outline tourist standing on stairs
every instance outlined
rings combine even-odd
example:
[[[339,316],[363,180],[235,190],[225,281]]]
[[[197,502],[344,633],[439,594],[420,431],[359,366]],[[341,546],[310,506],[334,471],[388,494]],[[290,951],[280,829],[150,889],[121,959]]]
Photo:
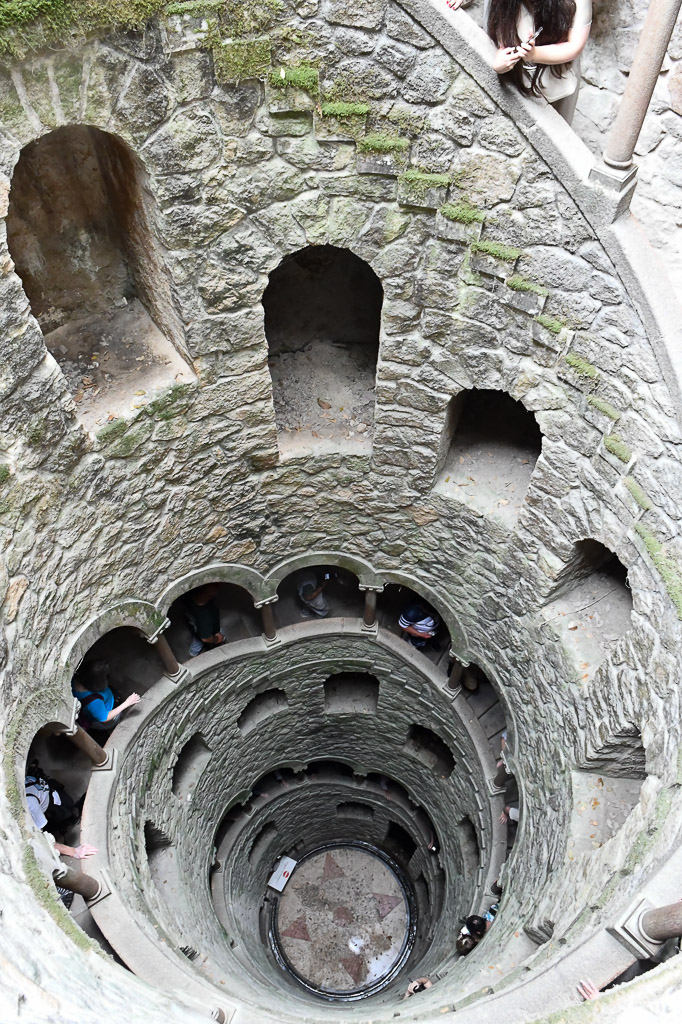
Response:
[[[488,0],[486,22],[488,34],[498,47],[492,66],[500,75],[506,75],[524,95],[543,96],[570,125],[576,106],[580,81],[580,56],[589,38],[592,18],[592,0]],[[446,0],[448,6],[454,10],[462,6],[462,0]]]
[[[205,649],[219,646],[225,643],[225,636],[221,629],[220,612],[215,599],[220,589],[220,583],[212,582],[198,587],[184,597],[184,608],[186,617],[193,635],[190,645],[189,652],[189,657],[195,657]]]
[[[327,617],[330,609],[323,592],[331,577],[332,573],[325,573],[321,581],[313,568],[302,572],[297,578],[297,593],[300,603],[300,614],[302,618],[310,618],[315,617],[320,618]]]

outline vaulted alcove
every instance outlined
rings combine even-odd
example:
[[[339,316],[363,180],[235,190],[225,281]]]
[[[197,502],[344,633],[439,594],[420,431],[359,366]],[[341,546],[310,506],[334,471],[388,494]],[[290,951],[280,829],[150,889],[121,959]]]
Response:
[[[374,391],[383,295],[381,282],[370,266],[349,250],[327,245],[306,247],[286,257],[272,273],[263,297],[266,332],[280,447],[283,451],[308,446],[365,450],[371,441],[374,412]]]
[[[476,388],[458,393],[449,403],[441,440],[440,473],[436,487],[442,494],[456,499],[510,527],[514,525],[523,504],[535,464],[541,452],[542,434],[535,418],[522,404],[503,391]]]
[[[140,161],[123,142],[111,134],[86,125],[70,125],[56,129],[23,148],[12,179],[7,226],[9,249],[49,350],[61,367],[83,423],[93,430],[106,422],[109,415],[130,410],[175,383],[194,379],[185,356],[184,334],[172,301],[165,265],[152,231],[145,171]]]

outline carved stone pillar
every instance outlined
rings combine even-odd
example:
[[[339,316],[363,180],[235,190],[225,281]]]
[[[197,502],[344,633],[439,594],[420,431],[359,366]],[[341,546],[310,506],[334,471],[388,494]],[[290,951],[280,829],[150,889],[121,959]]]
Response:
[[[359,591],[365,594],[364,603],[362,629],[365,632],[375,635],[378,628],[376,615],[377,607],[378,594],[383,592],[384,586],[372,587],[363,585],[359,585]]]
[[[263,624],[263,636],[268,645],[280,643],[275,622],[273,604],[279,599],[275,597],[265,601],[255,603],[255,607],[260,610]]]
[[[367,589],[365,592],[365,598],[363,618],[363,627],[367,629],[373,629],[376,623],[376,613],[377,607],[378,591],[373,589]]]
[[[641,929],[645,937],[654,942],[662,943],[671,938],[682,936],[682,901],[658,908],[646,910],[641,917]]]
[[[631,166],[634,151],[682,3],[682,0],[650,0],[646,17],[639,39],[628,78],[615,120],[608,135],[604,155],[604,163],[623,171]]]
[[[95,767],[102,768],[109,764],[109,756],[105,750],[86,732],[77,724],[74,732],[66,732],[65,734],[73,744],[87,755]]]

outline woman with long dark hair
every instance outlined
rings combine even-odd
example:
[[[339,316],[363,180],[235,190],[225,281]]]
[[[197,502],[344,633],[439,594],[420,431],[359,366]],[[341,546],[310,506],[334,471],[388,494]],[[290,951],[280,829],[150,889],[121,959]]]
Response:
[[[498,48],[492,66],[500,74],[506,74],[524,95],[544,96],[570,124],[575,109],[579,86],[579,57],[588,40],[592,17],[592,0],[488,0],[487,15],[487,32]],[[462,5],[463,0],[445,0],[450,8],[456,9]]]

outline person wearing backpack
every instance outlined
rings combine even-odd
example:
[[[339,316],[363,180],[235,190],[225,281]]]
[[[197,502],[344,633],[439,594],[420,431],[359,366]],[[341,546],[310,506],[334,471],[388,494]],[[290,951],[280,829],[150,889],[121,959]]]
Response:
[[[118,723],[119,717],[122,713],[139,702],[141,698],[137,693],[133,693],[123,701],[110,685],[108,666],[103,660],[97,660],[90,663],[83,674],[74,676],[72,683],[72,693],[80,702],[79,724],[88,731],[111,732]]]

